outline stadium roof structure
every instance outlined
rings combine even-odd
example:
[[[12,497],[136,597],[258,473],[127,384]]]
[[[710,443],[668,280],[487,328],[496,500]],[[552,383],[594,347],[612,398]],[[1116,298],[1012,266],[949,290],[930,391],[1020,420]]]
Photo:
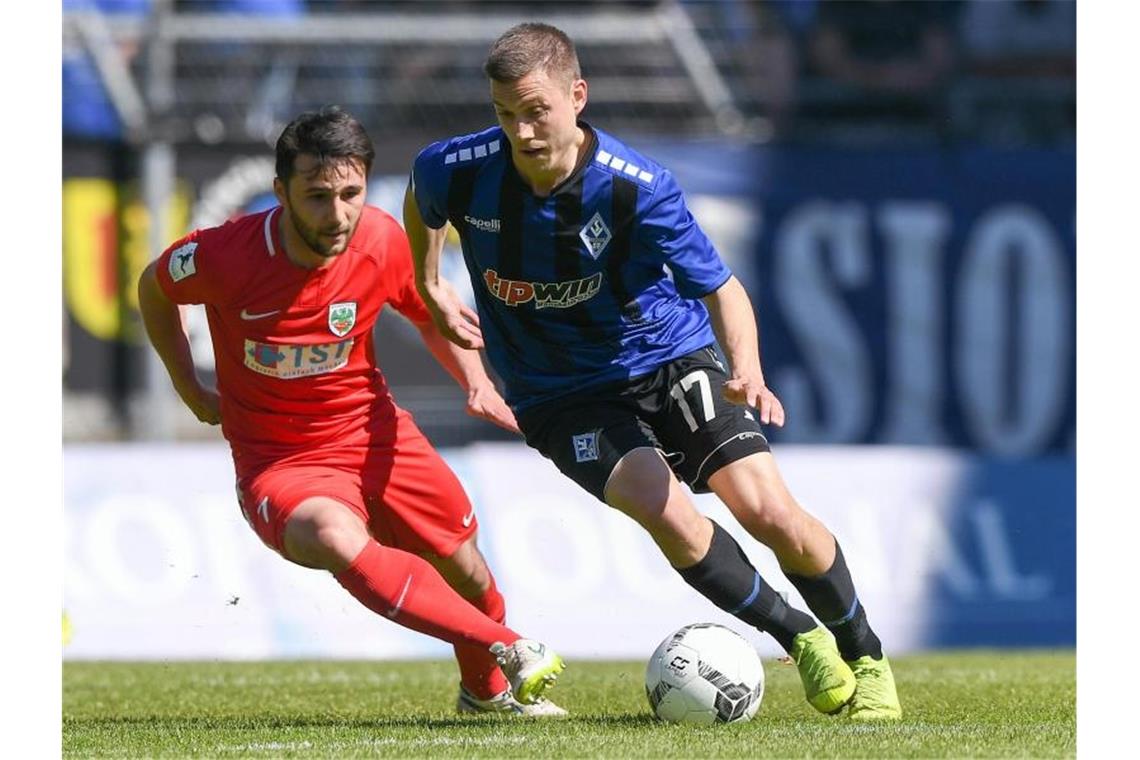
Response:
[[[64,41],[84,47],[95,63],[108,94],[133,140],[141,143],[155,138],[174,143],[271,142],[296,112],[335,102],[357,115],[377,138],[402,134],[432,137],[481,128],[493,119],[482,64],[490,43],[509,27],[524,20],[540,20],[559,26],[575,40],[590,88],[590,116],[611,129],[677,135],[741,135],[764,130],[763,122],[744,110],[707,31],[696,28],[691,12],[679,2],[648,4],[552,4],[524,14],[511,6],[433,3],[402,4],[358,3],[366,12],[267,17],[179,11],[171,0],[156,0],[147,17],[110,16],[89,11],[64,13]],[[128,62],[115,53],[128,45],[142,51]]]

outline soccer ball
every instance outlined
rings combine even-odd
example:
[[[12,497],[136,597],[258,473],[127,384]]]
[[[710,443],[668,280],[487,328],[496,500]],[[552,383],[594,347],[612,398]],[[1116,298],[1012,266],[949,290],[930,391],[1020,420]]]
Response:
[[[647,697],[654,714],[663,721],[705,724],[747,721],[755,715],[760,706],[764,689],[764,674],[761,660],[752,646],[734,631],[716,624],[704,623],[685,626],[662,641],[648,661],[645,682]]]

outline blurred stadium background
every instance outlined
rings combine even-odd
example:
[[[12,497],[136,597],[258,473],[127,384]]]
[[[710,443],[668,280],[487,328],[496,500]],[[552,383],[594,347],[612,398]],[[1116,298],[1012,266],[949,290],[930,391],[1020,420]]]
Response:
[[[182,409],[142,336],[133,289],[138,272],[178,234],[271,204],[272,145],[284,124],[302,110],[337,102],[363,120],[378,147],[368,200],[398,216],[409,163],[427,142],[493,122],[480,66],[490,41],[518,20],[550,20],[574,37],[591,90],[585,119],[619,135],[675,171],[697,217],[750,292],[759,312],[766,375],[788,408],[788,426],[771,434],[793,492],[839,534],[873,620],[895,651],[954,646],[1073,646],[1076,638],[1075,401],[1076,11],[1067,0],[558,2],[389,2],[365,0],[63,0],[63,432],[68,559],[64,602],[74,627],[68,658],[446,656],[447,648],[374,620],[325,579],[272,558],[239,518],[225,441]],[[665,632],[696,619],[727,620],[684,588],[633,526],[575,491],[550,465],[502,432],[464,417],[462,396],[399,318],[381,319],[377,355],[395,393],[464,479],[483,523],[482,541],[519,626],[574,656],[645,657]],[[213,372],[203,316],[190,312],[190,327],[203,376]],[[734,526],[715,500],[702,499],[705,510]],[[771,558],[756,552],[760,570],[777,577]],[[465,284],[455,249],[448,261]]]

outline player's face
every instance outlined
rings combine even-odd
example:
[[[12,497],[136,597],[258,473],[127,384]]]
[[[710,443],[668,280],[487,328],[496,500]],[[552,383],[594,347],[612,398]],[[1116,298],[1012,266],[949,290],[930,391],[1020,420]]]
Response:
[[[329,259],[344,252],[359,222],[366,197],[366,180],[361,162],[349,159],[321,164],[315,156],[302,154],[295,159],[295,172],[286,185],[275,179],[275,190],[278,198],[287,212],[293,229],[311,253],[322,259]]]
[[[552,77],[542,70],[537,70],[513,82],[503,83],[491,80],[491,92],[497,118],[511,145],[514,163],[524,178],[531,180],[568,175],[577,163],[577,150],[582,138],[576,119],[586,104],[587,94],[586,81],[579,79],[569,82],[557,75]]]

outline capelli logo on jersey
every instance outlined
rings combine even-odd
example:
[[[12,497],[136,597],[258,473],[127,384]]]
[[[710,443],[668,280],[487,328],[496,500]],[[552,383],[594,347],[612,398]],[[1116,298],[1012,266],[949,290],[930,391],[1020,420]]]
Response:
[[[549,308],[567,308],[592,298],[600,290],[603,274],[599,272],[587,278],[551,283],[517,281],[499,277],[495,270],[485,270],[484,282],[491,293],[509,306],[515,306],[534,300],[536,309]]]
[[[481,231],[491,233],[500,233],[500,219],[484,219],[476,218],[465,214],[464,220],[473,227]]]

